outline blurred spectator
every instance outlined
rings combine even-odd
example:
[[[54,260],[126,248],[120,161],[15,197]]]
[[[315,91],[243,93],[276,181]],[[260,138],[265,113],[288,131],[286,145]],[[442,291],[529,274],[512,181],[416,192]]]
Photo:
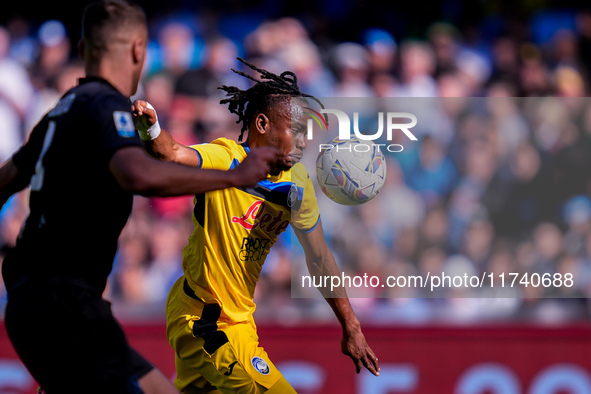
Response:
[[[493,241],[495,236],[492,224],[486,220],[474,220],[469,225],[465,233],[462,248],[463,254],[473,263],[479,274],[486,271],[492,253]]]
[[[491,82],[504,82],[515,86],[518,82],[519,70],[518,45],[514,38],[506,36],[501,36],[496,39],[493,44],[492,51],[493,58],[492,63],[493,67],[492,69]]]
[[[522,61],[523,63],[519,76],[522,96],[536,97],[548,95],[551,89],[550,84],[549,72],[548,67],[544,63],[539,48],[532,45],[526,45],[522,50],[523,57]]]
[[[154,72],[164,70],[172,75],[176,78],[188,69],[200,65],[200,55],[201,43],[197,38],[192,28],[189,24],[179,20],[173,20],[167,22],[160,28],[156,42],[152,42],[149,48],[149,52],[148,57],[151,58],[147,66],[150,72]]]
[[[171,105],[173,109],[171,123],[176,124],[183,122],[187,123],[185,127],[192,129],[197,141],[202,142],[211,140],[209,135],[211,124],[216,122],[216,117],[212,115],[223,109],[218,103],[224,96],[223,92],[217,88],[223,85],[228,85],[245,87],[244,79],[233,73],[231,69],[237,67],[237,48],[229,39],[219,38],[206,44],[206,53],[204,62],[202,67],[185,71],[176,79]],[[175,139],[180,138],[180,136],[175,135]]]
[[[556,95],[562,97],[581,97],[585,95],[586,90],[583,78],[577,70],[571,66],[559,66],[554,73]]]
[[[586,196],[575,196],[564,205],[563,214],[563,219],[567,226],[567,230],[564,236],[564,244],[565,250],[569,255],[581,258],[585,258],[585,247],[586,237],[591,231],[591,200]]]
[[[337,75],[339,79],[334,92],[337,97],[372,97],[374,93],[367,81],[369,77],[369,55],[367,51],[364,47],[356,43],[348,42],[337,45],[334,49],[333,59]]]
[[[401,84],[397,93],[401,97],[430,97],[437,96],[437,90],[435,81],[433,75],[436,66],[434,53],[430,46],[425,42],[413,41],[406,41],[402,43],[400,51],[401,65]]]
[[[22,64],[23,66],[28,67],[32,65],[38,50],[37,43],[31,35],[30,23],[23,16],[15,16],[9,20],[6,26],[11,38],[10,53],[10,57]]]
[[[136,305],[146,304],[148,301],[148,295],[145,288],[146,278],[146,264],[148,257],[149,244],[142,236],[134,236],[132,237],[122,237],[119,243],[119,247],[114,264],[114,270],[110,277],[108,289],[110,297],[113,301],[122,301]]]
[[[23,127],[24,119],[30,104],[33,91],[29,77],[23,66],[9,57],[10,47],[10,37],[7,30],[0,26],[0,142],[0,161],[3,162],[9,158],[23,142]]]
[[[368,210],[373,208],[374,212],[372,216],[364,214],[362,220],[368,220],[368,227],[372,227],[376,233],[376,237],[384,242],[386,245],[391,246],[392,240],[392,235],[404,228],[417,228],[423,220],[425,215],[425,207],[418,193],[406,185],[403,173],[397,161],[387,158],[387,175],[385,184],[375,203],[362,205],[361,210]]]
[[[552,59],[557,66],[569,66],[575,68],[579,67],[579,59],[577,42],[577,38],[574,32],[569,29],[559,29],[554,35],[551,43],[553,52],[551,55]]]
[[[38,38],[40,45],[38,56],[32,70],[33,83],[37,89],[51,88],[55,88],[56,79],[61,72],[63,67],[66,65],[70,57],[71,44],[65,27],[61,21],[55,20],[51,20],[42,24],[38,32]]]
[[[72,88],[77,85],[78,79],[84,77],[84,69],[82,65],[78,63],[72,63],[68,65],[63,65],[57,76],[55,78],[52,86],[47,86],[37,89],[34,94],[34,99],[26,118],[25,131],[27,135],[49,110],[51,110],[63,95]]]
[[[396,63],[397,48],[397,44],[393,36],[387,31],[383,29],[373,28],[364,31],[364,42],[365,46],[369,52],[370,58],[369,56],[370,69],[373,74],[389,74],[394,72]]]
[[[444,149],[434,139],[429,136],[425,136],[421,141],[421,145],[419,159],[408,171],[405,177],[409,185],[420,193],[425,203],[428,207],[433,206],[436,201],[443,197],[447,196],[451,191],[456,179],[456,170],[452,162],[447,158]]]
[[[447,23],[439,22],[430,26],[427,32],[430,44],[433,48],[436,60],[436,65],[435,76],[437,77],[444,73],[455,71],[457,66],[456,60],[460,49],[459,37],[461,33],[452,25]]]
[[[581,66],[585,72],[585,76],[589,78],[591,70],[591,9],[584,9],[579,12],[576,17],[576,24],[578,35],[578,46],[577,53],[580,58]]]
[[[510,173],[506,179],[497,173],[488,186],[483,197],[483,201],[498,233],[505,236],[513,236],[522,235],[531,230],[536,223],[544,219],[549,214],[547,209],[548,199],[537,199],[547,186],[541,172],[541,161],[538,153],[529,143],[520,146],[510,160],[509,169]]]
[[[153,226],[148,242],[151,250],[151,258],[146,267],[145,275],[142,284],[144,286],[145,298],[147,302],[164,304],[168,295],[168,291],[179,277],[183,275],[182,267],[180,263],[182,260],[182,251],[187,239],[192,232],[185,224],[185,222],[180,220],[175,221],[163,220],[158,220]]]

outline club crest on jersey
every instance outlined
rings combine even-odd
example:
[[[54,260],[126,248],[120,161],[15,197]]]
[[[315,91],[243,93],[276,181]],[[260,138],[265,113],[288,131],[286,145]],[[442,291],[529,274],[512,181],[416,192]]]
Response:
[[[127,138],[133,137],[135,134],[135,129],[131,114],[129,112],[121,111],[114,111],[113,114],[114,122],[119,135],[122,137]]]
[[[288,227],[290,222],[290,214],[287,219],[283,219],[284,211],[280,210],[278,211],[277,216],[265,211],[266,206],[265,201],[259,200],[253,203],[247,210],[245,214],[240,217],[234,215],[231,219],[232,223],[236,223],[238,224],[247,230],[254,230],[258,228],[269,233],[274,232],[277,236]]]
[[[294,211],[298,211],[300,208],[303,200],[303,196],[304,190],[302,187],[298,187],[295,183],[292,183],[288,195],[287,206]]]
[[[268,375],[270,371],[270,368],[267,362],[263,359],[256,356],[252,358],[251,362],[253,366],[257,371],[258,372],[264,375]]]

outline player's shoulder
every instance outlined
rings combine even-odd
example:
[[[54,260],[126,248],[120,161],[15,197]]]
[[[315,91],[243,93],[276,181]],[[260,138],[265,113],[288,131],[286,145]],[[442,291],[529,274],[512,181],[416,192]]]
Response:
[[[224,137],[220,137],[210,142],[210,144],[218,145],[226,147],[233,149],[239,146],[239,144],[235,141]]]
[[[221,137],[207,143],[192,145],[190,147],[197,150],[208,149],[222,149],[227,151],[233,156],[237,156],[244,155],[248,152],[248,148],[243,145],[244,144],[239,144],[235,141],[227,138]]]
[[[294,164],[290,170],[289,172],[293,182],[306,181],[309,179],[309,174],[306,168],[303,164],[298,162],[299,163]]]
[[[82,109],[86,107],[90,110],[98,117],[102,113],[109,115],[114,110],[119,110],[131,112],[131,103],[129,99],[122,94],[106,80],[99,78],[84,78],[79,81],[79,84],[68,93],[75,95],[76,101]]]
[[[235,167],[245,158],[247,154],[244,147],[232,140],[225,138],[219,138],[210,142],[188,146],[197,152],[201,168],[226,169]]]
[[[286,171],[282,171],[277,177],[270,179],[271,182],[278,183],[288,182],[293,184],[295,186],[305,188],[310,178],[307,170],[305,166],[300,163],[296,163],[290,169]]]

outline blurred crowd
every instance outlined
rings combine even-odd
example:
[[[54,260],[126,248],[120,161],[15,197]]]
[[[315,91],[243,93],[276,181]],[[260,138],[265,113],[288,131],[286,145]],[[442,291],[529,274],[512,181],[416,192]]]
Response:
[[[446,99],[448,122],[421,133],[420,142],[400,155],[389,155],[387,183],[380,199],[340,216],[332,213],[337,205],[319,197],[328,240],[334,247],[340,265],[364,272],[408,273],[440,269],[480,273],[507,270],[549,272],[576,272],[581,278],[591,275],[591,207],[588,170],[591,166],[591,113],[587,100],[570,98],[588,96],[591,73],[591,10],[563,10],[538,13],[521,23],[519,32],[481,26],[459,27],[450,22],[434,22],[418,33],[367,24],[355,38],[336,30],[334,35],[321,22],[282,15],[215,17],[210,13],[168,12],[164,15],[150,14],[151,32],[147,63],[137,98],[147,99],[157,110],[160,123],[178,141],[187,145],[211,141],[219,137],[238,138],[240,125],[219,101],[222,97],[221,84],[247,88],[251,82],[231,71],[242,67],[235,57],[240,56],[276,74],[288,69],[296,73],[301,91],[320,97],[559,97],[563,99],[516,102],[499,98],[485,111],[467,111],[457,99]],[[84,73],[74,48],[79,37],[58,19],[36,24],[16,15],[0,27],[0,162],[4,162],[26,140],[30,129]],[[181,253],[191,229],[192,197],[165,199],[136,197],[132,218],[123,232],[106,296],[129,317],[162,316],[168,290],[181,273]],[[588,319],[590,286],[570,288],[569,299],[538,299],[559,294],[522,293],[516,298],[462,298],[462,294],[443,292],[438,299],[427,299],[416,293],[371,294],[353,301],[360,316],[378,323],[497,319],[556,321]],[[287,232],[273,249],[262,272],[255,296],[260,320],[295,322],[304,319],[324,320],[331,316],[321,299],[291,299],[291,231]],[[0,213],[0,257],[13,246],[27,211],[27,194],[14,196]],[[363,227],[366,238],[331,232],[331,228]],[[533,107],[547,115],[542,122]]]
[[[377,276],[383,285],[388,277],[436,276],[485,278],[484,284],[465,287],[426,283],[424,287],[413,285],[402,287],[363,286],[350,289],[361,312],[374,322],[392,323],[396,322],[419,323],[434,321],[459,322],[520,320],[550,323],[587,319],[590,311],[587,299],[591,294],[591,181],[588,169],[591,164],[591,101],[586,98],[541,97],[537,98],[481,97],[477,98],[415,98],[371,100],[373,109],[359,112],[360,128],[374,131],[376,111],[388,108],[413,113],[422,122],[412,129],[419,141],[411,142],[400,131],[393,141],[377,140],[385,146],[393,142],[405,146],[402,152],[390,153],[385,150],[387,175],[384,187],[374,199],[360,206],[348,207],[337,205],[317,191],[323,225],[342,271],[349,276]],[[347,100],[335,99],[328,108],[347,108]],[[296,284],[299,296],[311,296],[314,290],[302,289],[300,280]],[[313,174],[315,158],[312,153],[305,164]],[[301,252],[294,246],[294,262],[302,259]],[[301,263],[297,269],[298,279],[306,273]]]

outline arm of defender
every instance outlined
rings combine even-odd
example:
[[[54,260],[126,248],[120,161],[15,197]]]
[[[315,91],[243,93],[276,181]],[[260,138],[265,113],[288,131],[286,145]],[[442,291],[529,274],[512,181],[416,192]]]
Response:
[[[378,360],[363,335],[360,324],[348,300],[345,289],[341,287],[332,292],[327,289],[321,291],[326,300],[333,310],[342,328],[343,336],[341,343],[341,349],[343,353],[351,358],[355,365],[358,374],[364,365],[370,372],[377,376],[380,370]],[[326,242],[321,221],[313,230],[307,233],[294,227],[294,231],[304,250],[308,269],[311,275],[328,276],[340,276],[334,257]]]
[[[199,166],[199,158],[194,149],[178,143],[172,137],[165,129],[160,129],[159,133],[155,137],[143,136],[140,131],[140,137],[148,153],[158,159],[195,167]],[[136,120],[136,127],[138,130],[147,129],[153,126],[157,123],[157,115],[155,110],[144,100],[136,100],[132,106],[132,111]]]
[[[217,170],[204,170],[174,163],[163,162],[150,157],[140,146],[129,146],[117,150],[113,155],[109,163],[109,168],[119,185],[125,190],[146,196],[169,196],[192,195],[230,187],[249,187],[266,178],[269,173],[275,169],[281,158],[280,152],[276,149],[271,147],[261,147],[253,150],[243,162],[235,168],[227,171]]]
[[[0,169],[0,210],[5,202],[14,194],[22,190],[28,185],[30,180],[21,174],[11,159],[9,159]]]

